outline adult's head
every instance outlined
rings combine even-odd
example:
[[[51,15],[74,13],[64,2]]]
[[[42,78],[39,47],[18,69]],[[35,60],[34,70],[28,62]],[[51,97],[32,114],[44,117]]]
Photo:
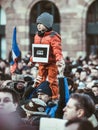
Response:
[[[13,82],[12,86],[13,86],[14,91],[18,94],[23,94],[25,89],[25,82],[21,81],[16,81],[18,82]]]
[[[96,68],[92,68],[91,71],[91,76],[96,79],[98,79],[98,69]]]
[[[33,98],[29,100],[23,105],[22,106],[22,107],[26,113],[27,115],[27,117],[31,117],[33,115],[46,115],[45,111],[46,107],[46,103],[43,101],[37,98]]]
[[[64,107],[63,111],[64,113],[63,118],[69,120],[76,118],[84,118],[82,117],[88,118],[93,114],[95,110],[95,106],[94,102],[90,96],[86,94],[75,93],[71,95],[69,101],[68,101],[66,106]]]
[[[79,119],[77,118],[73,120],[69,120],[66,124],[66,128],[65,126],[66,130],[93,130],[94,129],[92,124],[91,123],[91,122],[86,119]]]
[[[1,88],[0,91],[0,113],[10,113],[15,112],[18,105],[18,96],[15,92],[15,91],[9,88]]]
[[[81,81],[85,81],[87,77],[87,72],[85,71],[81,71],[80,75],[80,79]]]
[[[46,103],[50,100],[51,100],[52,96],[52,91],[50,87],[49,86],[50,83],[47,81],[42,82],[39,86],[38,85],[37,92],[38,98],[42,100]]]
[[[96,84],[92,86],[92,90],[95,96],[98,96],[98,84]]]

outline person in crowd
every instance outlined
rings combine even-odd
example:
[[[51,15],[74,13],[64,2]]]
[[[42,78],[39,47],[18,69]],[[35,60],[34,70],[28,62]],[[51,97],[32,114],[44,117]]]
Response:
[[[31,69],[31,74],[34,79],[36,79],[38,74],[38,64],[35,64]]]
[[[21,106],[24,111],[25,111],[27,116],[25,117],[27,118],[24,118],[25,121],[31,125],[37,129],[35,130],[39,130],[40,120],[40,118],[45,117],[49,117],[45,111],[46,107],[46,103],[43,101],[37,98],[33,98],[29,100],[25,102],[26,103]]]
[[[10,80],[11,78],[9,70],[9,64],[6,60],[0,59],[0,80]]]
[[[94,130],[94,128],[90,121],[88,121],[88,120],[83,118],[83,119],[76,118],[72,120],[69,120],[65,125],[65,130]]]
[[[11,76],[9,63],[7,62],[6,61],[6,66],[4,72],[4,76],[5,80],[11,80]]]
[[[27,128],[27,124],[25,124],[25,123],[21,118],[17,111],[18,101],[19,101],[18,96],[15,91],[11,90],[13,89],[8,88],[4,87],[6,88],[0,88],[0,130],[9,130],[7,129],[12,130],[21,130],[19,129],[23,130],[21,128],[22,126],[22,128],[26,126]],[[30,129],[30,126],[29,127]]]
[[[59,78],[58,76],[59,90],[59,97],[58,104],[56,112],[55,117],[58,118],[62,119],[63,117],[63,109],[65,105],[66,107],[66,103],[68,102],[70,95],[70,88],[72,90],[70,87],[70,85],[74,85],[72,83],[74,82],[71,82],[67,79],[70,79],[68,77],[60,76]]]
[[[69,92],[70,94],[73,93],[77,90],[78,84],[74,82],[73,78],[67,77],[68,85]]]
[[[24,92],[23,98],[25,98],[25,100],[33,98],[38,98],[44,101],[47,105],[46,109],[46,113],[51,117],[55,117],[55,113],[57,108],[57,104],[58,100],[53,100],[52,97],[52,92],[50,87],[49,86],[50,83],[47,81],[43,81],[37,88],[33,88],[31,84],[28,88],[27,90],[26,88],[25,94]]]
[[[19,74],[14,74],[11,76],[11,80],[6,80],[2,83],[1,88],[8,88],[12,89],[18,94],[19,100],[21,100],[24,93],[25,87],[25,83],[24,76]]]
[[[39,67],[38,76],[39,77],[41,78],[38,78],[38,82],[35,82],[34,86],[37,87],[40,83],[44,81],[48,78],[48,80],[50,83],[50,85],[49,85],[52,91],[52,97],[53,99],[57,99],[58,98],[59,90],[57,81],[57,77],[58,71],[61,72],[65,67],[65,63],[63,58],[61,42],[61,38],[59,34],[52,29],[53,21],[53,16],[50,14],[46,12],[43,12],[42,14],[38,16],[36,21],[37,23],[37,27],[38,31],[36,35],[35,36],[34,40],[34,44],[47,45],[49,45],[49,51],[48,62],[46,63],[39,63]],[[31,58],[32,60],[31,59],[32,63],[33,58]]]
[[[98,80],[98,69],[95,67],[91,69],[91,74],[90,75],[94,78],[92,79]]]
[[[15,112],[18,105],[18,98],[16,93],[12,90],[8,88],[0,88],[0,114],[5,113],[9,114],[10,113]]]
[[[32,130],[32,129],[34,130],[38,130],[36,126],[33,126],[21,118],[21,116],[19,112],[18,110],[17,112],[17,108],[19,104],[19,96],[13,89],[6,87],[2,88],[0,88],[0,130],[9,130],[7,129],[12,130],[29,130],[27,129]]]
[[[92,86],[92,90],[95,96],[94,100],[95,102],[95,107],[96,109],[95,114],[98,121],[98,83],[96,83]]]
[[[93,84],[94,86],[94,81],[92,76],[90,75],[88,75],[86,81],[86,87],[88,88],[92,88]]]
[[[36,92],[36,88],[33,87],[34,81],[36,80],[38,72],[38,64],[35,64],[35,65],[31,67],[31,69],[30,74],[26,74],[24,75],[24,79],[26,83],[25,86],[26,86],[25,89],[23,96],[23,99],[26,99],[24,100],[29,99],[36,97],[37,97]]]
[[[92,88],[87,88],[89,87],[82,89],[78,89],[74,92],[77,93],[88,94],[93,100],[95,104],[95,111],[94,115],[95,115],[98,121],[98,96],[95,96],[93,90],[92,92]],[[93,87],[97,87],[95,84]]]
[[[92,86],[92,90],[95,96],[98,97],[98,83],[96,83]]]
[[[84,71],[81,71],[80,75],[80,79],[78,87],[78,89],[82,89],[86,87],[86,84],[87,72],[83,70]]]
[[[47,110],[45,110],[47,114],[51,117],[55,117],[55,113],[57,109],[57,100],[52,100],[52,92],[50,86],[49,88],[50,83],[47,81],[42,82],[39,86],[38,85],[36,92],[37,90],[37,94],[38,98],[45,102],[47,104],[46,109]]]
[[[80,80],[80,74],[83,69],[80,67],[78,68],[77,68],[73,78],[74,82],[78,84]]]
[[[72,65],[71,60],[69,56],[68,55],[65,59],[65,62],[66,66],[64,70],[64,75],[67,77],[69,77],[71,73]]]
[[[63,115],[63,119],[69,120],[77,118],[85,118],[89,120],[92,120],[91,117],[94,113],[95,111],[95,106],[94,102],[91,97],[87,94],[81,93],[82,94],[78,93],[73,93],[75,94],[71,94],[70,98],[67,103],[63,110],[64,114]],[[95,118],[94,116],[93,122],[92,122],[94,126],[94,127],[98,127],[98,124],[96,119]]]
[[[89,64],[92,64],[92,67],[96,66],[97,64],[98,66],[98,55],[92,54],[92,52],[89,56]]]

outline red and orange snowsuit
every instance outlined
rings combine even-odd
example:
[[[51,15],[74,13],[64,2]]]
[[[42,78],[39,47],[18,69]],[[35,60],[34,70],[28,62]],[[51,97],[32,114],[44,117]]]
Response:
[[[56,32],[55,31],[51,31],[49,32],[45,32],[44,36],[42,37],[38,36],[38,34],[35,35],[34,44],[48,44],[50,45],[49,54],[48,63],[39,63],[39,70],[38,75],[42,77],[42,80],[39,82],[42,82],[46,80],[47,77],[48,79],[48,80],[50,83],[50,89],[51,87],[53,97],[51,98],[56,98],[58,97],[59,89],[57,79],[58,70],[57,67],[56,62],[62,59],[63,58],[62,51],[61,43],[61,39],[60,35]]]

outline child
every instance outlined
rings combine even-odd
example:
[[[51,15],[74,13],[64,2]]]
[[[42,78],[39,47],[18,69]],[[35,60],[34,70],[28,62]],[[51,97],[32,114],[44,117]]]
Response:
[[[62,68],[63,70],[65,66],[62,53],[61,40],[61,39],[60,35],[56,32],[52,30],[53,20],[53,16],[50,14],[46,12],[43,13],[39,16],[38,17],[36,21],[37,21],[37,27],[38,31],[36,35],[35,36],[34,40],[34,44],[48,44],[50,46],[49,49],[49,54],[48,63],[39,63],[39,67],[38,78],[36,81],[40,83],[39,84],[47,79],[50,83],[50,87],[52,91],[52,98],[54,99],[58,98],[59,91],[57,79],[58,70],[61,71],[62,71]],[[38,84],[37,85],[38,87]]]

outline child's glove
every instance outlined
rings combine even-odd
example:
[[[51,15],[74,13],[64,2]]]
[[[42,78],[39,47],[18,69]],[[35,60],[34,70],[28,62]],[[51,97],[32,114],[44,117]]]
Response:
[[[57,61],[56,66],[57,64],[59,74],[62,75],[63,75],[63,74],[65,67],[65,63],[64,59],[60,59],[62,60]]]

